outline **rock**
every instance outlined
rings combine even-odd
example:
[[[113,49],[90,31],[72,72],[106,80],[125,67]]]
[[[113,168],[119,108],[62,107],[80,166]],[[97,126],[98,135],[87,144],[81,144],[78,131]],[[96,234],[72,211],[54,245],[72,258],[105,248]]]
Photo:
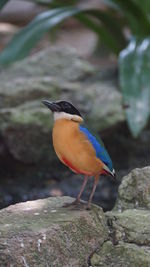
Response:
[[[95,254],[93,256],[91,260],[91,266],[94,267],[142,267],[149,267],[150,265],[150,251],[149,247],[142,247],[132,244],[128,244],[121,242],[116,246],[114,246],[110,241],[106,241],[108,242],[105,242],[101,249]]]
[[[39,13],[45,9],[42,7],[40,7],[34,3],[27,2],[23,1],[21,2],[17,0],[12,0],[7,3],[1,11],[0,14],[0,21],[3,22],[8,22],[14,24],[24,24],[28,23],[32,19]]]
[[[121,241],[128,243],[133,243],[140,246],[150,246],[150,214],[149,210],[132,209],[128,209],[121,213],[117,212],[107,212],[108,224],[113,231],[115,235],[115,239],[116,243],[120,242]]]
[[[94,253],[91,259],[91,263],[92,267],[104,266],[115,267],[139,267],[143,266],[146,267],[150,266],[150,214],[148,210],[142,210],[130,209],[121,213],[117,212],[111,212],[107,213],[108,223],[110,230],[111,241],[107,241],[98,249],[96,253]]]
[[[121,184],[119,188],[118,200],[116,205],[116,209],[121,210],[129,208],[143,208],[150,209],[150,167],[146,167],[139,169],[135,169],[128,174],[128,175],[124,177]]]
[[[121,105],[121,94],[116,90],[116,86],[114,82],[114,77],[108,77],[102,70],[100,75],[96,69],[84,60],[78,57],[76,53],[71,49],[61,50],[51,48],[45,51],[36,54],[31,57],[26,59],[11,66],[7,69],[1,70],[0,77],[1,82],[0,87],[0,112],[1,134],[8,150],[15,160],[30,164],[36,164],[47,158],[48,162],[54,159],[53,153],[47,153],[49,143],[48,140],[50,135],[49,131],[52,126],[52,117],[49,112],[41,103],[41,99],[65,99],[74,103],[81,111],[85,117],[86,122],[97,131],[111,127],[124,120],[124,116]],[[40,152],[39,150],[40,143]]]
[[[71,267],[89,266],[88,262],[91,255],[97,247],[102,245],[104,241],[108,238],[108,231],[104,214],[101,209],[96,206],[92,206],[92,210],[88,211],[81,208],[79,209],[75,209],[63,207],[66,202],[72,202],[74,199],[67,197],[57,197],[17,204],[15,205],[0,211],[0,266],[29,266],[36,267],[53,266],[62,267],[73,266]]]
[[[85,210],[84,203],[74,207],[64,207],[64,203],[69,203],[74,200],[69,197],[57,197],[40,200],[27,202],[14,205],[0,211],[0,266],[41,266],[64,267],[62,266],[81,267],[85,266],[100,267],[100,266],[107,267],[150,267],[150,213],[148,209],[127,209],[122,212],[117,210],[112,211],[104,214],[100,208],[93,204],[90,211]]]
[[[150,214],[149,210],[150,204],[150,167],[146,167],[141,169],[135,169],[122,179],[122,183],[119,188],[118,201],[114,210],[110,212],[105,213],[107,220],[107,224],[109,228],[109,238],[93,255],[90,260],[91,267],[101,267],[99,266],[108,267],[142,267],[140,266],[149,267],[150,265]]]

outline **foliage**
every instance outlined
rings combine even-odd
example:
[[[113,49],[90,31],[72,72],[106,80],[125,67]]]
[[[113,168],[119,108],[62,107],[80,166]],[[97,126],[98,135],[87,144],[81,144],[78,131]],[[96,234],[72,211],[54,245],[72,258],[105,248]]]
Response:
[[[149,63],[150,61],[150,37],[141,41],[134,39],[130,42],[127,48],[123,50],[120,54],[120,80],[121,88],[123,95],[124,101],[126,108],[125,110],[129,126],[132,132],[134,137],[137,137],[138,135],[145,126],[148,120],[150,113],[150,71]]]
[[[5,3],[6,5],[9,0],[1,0],[0,3],[0,11],[5,5]]]
[[[66,18],[74,16],[78,20],[97,34],[106,45],[110,48],[113,53],[118,54],[125,45],[125,38],[119,26],[118,28],[118,23],[115,18],[110,12],[93,9],[89,9],[85,8],[83,9],[75,7],[57,7],[50,10],[42,12],[40,15],[36,16],[36,18],[19,32],[16,34],[12,40],[0,55],[0,64],[8,64],[13,62],[19,59],[21,59],[28,55],[30,51],[40,39],[44,34],[66,19]]]
[[[150,81],[149,72],[149,66],[147,60],[149,55],[150,35],[150,21],[149,17],[150,7],[150,0],[143,0],[141,5],[141,0],[128,0],[124,1],[120,0],[102,0],[106,6],[105,10],[94,8],[77,7],[78,0],[31,0],[52,9],[43,12],[39,15],[35,17],[35,19],[14,36],[12,40],[0,55],[0,64],[5,65],[23,58],[28,55],[30,51],[44,34],[58,25],[68,18],[72,16],[94,32],[95,32],[102,42],[109,47],[112,53],[119,55],[120,78],[121,90],[123,94],[123,100],[125,104],[130,106],[126,109],[126,113],[128,124],[133,136],[137,136],[146,124],[150,113],[150,94],[148,94]],[[0,9],[8,1],[1,0]],[[142,48],[146,43],[147,45],[145,49]],[[128,30],[128,34],[126,34],[126,29]],[[130,44],[125,48],[128,42]],[[134,40],[130,38],[134,36]],[[141,111],[141,107],[145,108]]]

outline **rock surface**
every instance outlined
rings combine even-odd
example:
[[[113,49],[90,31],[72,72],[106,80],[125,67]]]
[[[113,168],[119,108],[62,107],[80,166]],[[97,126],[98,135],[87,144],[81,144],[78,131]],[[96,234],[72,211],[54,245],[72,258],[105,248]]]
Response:
[[[108,221],[108,225],[113,229],[115,236],[115,242],[118,243],[119,241],[123,241],[127,243],[135,243],[136,245],[143,246],[150,246],[150,214],[149,210],[132,209],[128,209],[121,213],[117,212],[108,212],[107,215]]]
[[[110,230],[110,241],[106,241],[94,254],[91,259],[91,265],[94,267],[102,266],[107,267],[105,266],[114,267],[139,267],[143,266],[146,267],[150,266],[150,214],[148,210],[143,210],[129,209],[121,213],[117,212],[111,212],[107,213],[107,220]]]
[[[104,214],[100,208],[94,206],[90,212],[83,209],[73,209],[70,207],[63,207],[64,203],[69,203],[73,201],[73,199],[68,197],[63,197],[61,198],[51,198],[23,203],[17,204],[6,209],[0,211],[0,266],[6,267],[7,266],[17,266],[22,267],[26,266],[39,267],[67,267],[71,266],[73,267],[88,266],[88,262],[91,255],[97,247],[102,245],[104,241],[108,238],[108,231]]]
[[[150,209],[150,167],[145,167],[141,169],[135,169],[128,174],[128,175],[124,177],[122,182],[119,188],[119,193],[118,200],[116,205],[116,209],[120,209],[123,210],[129,208],[143,208]]]
[[[106,213],[107,222],[109,229],[109,238],[93,255],[90,262],[92,267],[108,267],[142,267],[140,266],[149,267],[150,265],[150,211],[149,213],[150,197],[149,183],[150,173],[150,167],[146,167],[141,169],[136,169],[123,178],[122,184],[120,186],[119,191],[118,202],[116,206],[114,211]],[[123,208],[125,210],[122,212]],[[134,208],[136,205],[136,209]]]
[[[150,251],[149,247],[141,247],[134,244],[127,244],[121,241],[117,246],[115,246],[109,241],[107,241],[97,253],[95,253],[91,260],[91,266],[94,267],[145,267],[149,267],[150,265]]]

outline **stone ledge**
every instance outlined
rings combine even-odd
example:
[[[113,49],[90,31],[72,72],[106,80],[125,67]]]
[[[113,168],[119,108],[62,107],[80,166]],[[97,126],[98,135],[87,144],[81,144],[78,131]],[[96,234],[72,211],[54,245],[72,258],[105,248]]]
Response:
[[[92,267],[130,267],[150,267],[150,214],[149,210],[132,209],[128,209],[123,212],[114,211],[106,213],[107,221],[109,228],[109,240],[103,243],[97,251],[91,256],[90,262]]]
[[[76,267],[81,266],[88,266],[88,260],[91,254],[107,240],[108,236],[108,231],[104,214],[101,209],[94,205],[93,206],[91,211],[87,211],[83,209],[72,209],[71,207],[63,208],[64,203],[73,201],[73,199],[69,197],[59,197],[57,198],[49,198],[41,200],[31,201],[14,205],[0,211],[0,266],[28,266],[32,267],[63,266],[67,267],[68,266]]]

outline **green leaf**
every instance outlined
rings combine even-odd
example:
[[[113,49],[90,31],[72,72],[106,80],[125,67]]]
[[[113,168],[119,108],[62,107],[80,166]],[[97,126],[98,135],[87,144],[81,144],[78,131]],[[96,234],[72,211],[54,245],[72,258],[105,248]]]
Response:
[[[117,48],[118,46],[119,51],[125,47],[126,45],[126,40],[122,31],[122,24],[120,27],[120,22],[115,13],[115,17],[111,12],[93,9],[89,9],[91,10],[87,10],[86,13],[96,18],[101,22],[102,26],[104,26],[104,30],[109,32],[110,35],[116,43]]]
[[[0,0],[0,10],[6,5],[9,0]]]
[[[118,43],[114,37],[112,36],[111,35],[105,27],[104,25],[97,24],[95,21],[90,19],[86,14],[83,13],[78,15],[77,14],[76,18],[87,27],[97,34],[99,36],[100,40],[104,42],[107,47],[111,49],[111,51],[117,54],[120,52],[120,47]]]
[[[134,34],[137,34],[141,36],[145,36],[150,35],[150,22],[148,17],[146,13],[136,1],[132,0],[124,0],[126,1],[118,0],[111,0],[111,2],[112,2],[119,7],[122,12],[126,17],[128,21],[128,22],[132,28],[132,29],[134,32]],[[142,3],[141,4],[142,6]]]
[[[62,0],[64,1],[60,0],[27,0],[27,1],[36,3],[42,6],[46,6],[55,8],[57,7],[61,8],[60,7],[72,6],[78,3],[80,1],[78,0]]]
[[[134,1],[143,11],[143,12],[149,16],[150,10],[150,1],[148,0],[142,0],[142,4],[141,5],[141,0],[134,0]]]
[[[71,7],[67,7],[63,8],[56,8],[49,11],[44,12],[39,15],[30,23],[25,27],[17,34],[16,34],[12,40],[8,45],[2,52],[0,55],[0,64],[8,64],[23,58],[28,55],[30,51],[43,35],[48,31],[69,17],[73,16],[78,15],[77,18],[89,28],[93,30],[97,34],[98,34],[105,43],[114,53],[118,54],[122,48],[122,44],[123,36],[119,28],[108,14],[105,14],[101,11],[97,11],[93,9],[89,10],[90,9],[82,9]],[[113,33],[112,27],[115,29]]]
[[[54,1],[55,0],[27,0],[28,2],[32,2],[38,4],[42,6],[47,6],[51,5]]]
[[[123,99],[128,124],[132,134],[136,138],[147,124],[150,114],[150,63],[149,65],[150,59],[150,38],[147,38],[141,41],[137,41],[136,39],[132,39],[127,48],[123,50],[120,54],[119,62],[120,70],[120,82],[121,90],[123,95]]]
[[[30,23],[25,27],[18,33],[16,34],[12,40],[8,45],[2,52],[0,55],[0,64],[7,64],[12,63],[12,62],[23,58],[28,55],[30,51],[43,35],[50,29],[57,25],[65,19],[78,13],[82,11],[77,8],[71,8],[67,7],[69,8],[58,8],[48,11],[44,12],[39,15]]]
[[[119,10],[120,9],[118,5],[116,4],[115,3],[113,0],[103,0],[101,1],[105,3],[103,4],[105,4],[109,7],[113,9]]]

